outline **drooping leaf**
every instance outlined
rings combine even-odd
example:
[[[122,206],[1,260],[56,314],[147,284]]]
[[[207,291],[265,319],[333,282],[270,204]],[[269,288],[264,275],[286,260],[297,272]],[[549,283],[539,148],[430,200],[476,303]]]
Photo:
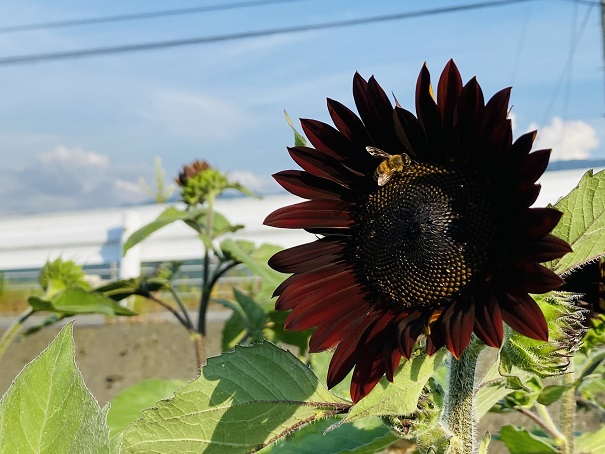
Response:
[[[434,372],[439,367],[445,356],[445,352],[443,349],[432,356],[420,355],[408,361],[404,361],[395,372],[393,383],[389,383],[384,376],[370,393],[351,408],[345,420],[352,421],[369,416],[395,415],[396,416],[413,414],[417,411],[418,401],[424,387]]]
[[[553,234],[567,241],[572,247],[573,251],[561,258],[550,262],[550,266],[557,274],[563,274],[584,263],[605,255],[605,171],[601,171],[595,174],[590,170],[584,174],[579,183],[568,195],[560,199],[554,206],[564,213],[559,223],[553,230]]]
[[[0,452],[25,454],[46,452],[59,453],[110,453],[108,429],[105,423],[105,410],[100,409],[96,401],[86,387],[74,360],[74,348],[72,330],[72,325],[68,324],[42,353],[22,370],[0,401]]]
[[[132,233],[123,246],[123,254],[125,254],[128,250],[142,241],[156,231],[176,221],[183,221],[199,232],[198,225],[203,225],[203,220],[206,213],[206,209],[181,210],[176,207],[172,206],[165,209],[155,220]]]
[[[510,425],[505,425],[500,432],[500,440],[505,443],[511,454],[541,454],[556,453],[560,452],[549,442],[549,439],[535,435],[524,429],[520,429]]]
[[[278,442],[262,449],[258,454],[317,454],[321,453],[340,454],[374,454],[384,449],[398,439],[379,418],[366,418],[347,424],[341,424],[332,430],[326,431],[338,422],[341,418],[329,418],[309,425]]]
[[[111,401],[111,405],[107,417],[107,424],[109,427],[111,437],[122,430],[135,420],[140,417],[142,411],[155,405],[158,401],[172,397],[177,388],[186,384],[187,380],[181,380],[175,379],[171,380],[153,379],[148,379],[137,383],[129,387],[122,391],[115,397]]]
[[[79,314],[101,314],[111,316],[117,315],[124,316],[130,316],[136,313],[125,307],[122,306],[112,299],[100,293],[91,292],[79,287],[70,287],[54,295],[52,299],[47,300],[37,297],[31,297],[27,300],[35,311],[44,311],[53,312],[69,316]]]
[[[97,288],[93,291],[97,293],[103,294],[115,301],[119,301],[132,295],[147,296],[151,293],[167,288],[169,284],[167,280],[162,278],[141,276],[141,277],[127,279],[115,281]]]
[[[584,433],[576,437],[575,442],[576,447],[577,451],[582,453],[601,454],[605,454],[605,427],[603,427],[596,432],[588,433]]]
[[[202,369],[200,377],[176,391],[174,399],[158,402],[157,407],[143,412],[143,417],[126,428],[122,437],[122,453],[174,452],[185,453],[245,453],[269,444],[304,424],[347,411],[350,403],[333,395],[325,389],[304,363],[295,358],[292,354],[269,343],[265,342],[251,346],[237,346],[234,351],[208,360],[208,364]]]

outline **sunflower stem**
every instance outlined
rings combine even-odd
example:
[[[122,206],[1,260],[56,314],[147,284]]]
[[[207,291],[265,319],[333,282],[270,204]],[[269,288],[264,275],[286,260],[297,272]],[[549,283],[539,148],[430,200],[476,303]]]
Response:
[[[563,435],[566,441],[564,449],[562,452],[565,454],[573,454],[575,449],[574,445],[575,427],[576,397],[575,396],[576,388],[574,385],[574,375],[573,370],[574,366],[573,357],[572,355],[568,369],[570,372],[563,375],[563,384],[571,387],[563,393],[561,404],[560,422]]]
[[[478,356],[485,345],[473,337],[470,343],[458,360],[451,357],[449,371],[449,388],[445,397],[444,421],[453,437],[450,443],[449,452],[457,454],[473,454],[477,451],[476,436],[475,395],[475,375]]]

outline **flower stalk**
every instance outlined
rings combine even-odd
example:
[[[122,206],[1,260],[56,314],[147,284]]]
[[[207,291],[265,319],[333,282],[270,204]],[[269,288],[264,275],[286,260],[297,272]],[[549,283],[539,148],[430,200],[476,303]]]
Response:
[[[481,342],[474,338],[459,359],[451,358],[449,370],[449,388],[445,397],[444,421],[446,426],[454,437],[450,444],[450,453],[455,454],[471,454],[477,451],[476,434],[475,399],[475,375],[478,357],[484,346]]]
[[[569,372],[563,375],[563,384],[571,387],[563,393],[561,404],[561,412],[560,421],[563,435],[566,442],[562,454],[574,454],[575,420],[576,404],[575,395],[576,387],[574,386],[573,357],[570,357]]]
[[[8,346],[21,330],[25,321],[33,314],[34,310],[30,307],[22,313],[20,317],[4,332],[0,341],[0,358],[2,357],[6,350]]]

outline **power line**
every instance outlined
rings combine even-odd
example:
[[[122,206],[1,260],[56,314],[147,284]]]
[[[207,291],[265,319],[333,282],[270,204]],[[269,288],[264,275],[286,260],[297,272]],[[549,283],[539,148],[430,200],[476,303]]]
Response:
[[[475,3],[423,10],[362,18],[287,27],[201,37],[167,41],[152,42],[115,46],[84,49],[69,51],[22,55],[0,58],[0,66],[5,66],[67,59],[142,51],[214,43],[277,35],[344,27],[414,18],[418,17],[503,6],[520,3],[525,3],[538,0],[499,0],[479,3]]]
[[[165,10],[119,15],[97,17],[69,20],[18,25],[14,26],[0,26],[0,33],[10,33],[28,31],[69,27],[105,23],[146,19],[162,17],[193,14],[245,8],[262,6],[274,4],[298,2],[306,0],[253,0],[253,1],[229,3],[230,4],[217,4],[204,6],[179,9]]]

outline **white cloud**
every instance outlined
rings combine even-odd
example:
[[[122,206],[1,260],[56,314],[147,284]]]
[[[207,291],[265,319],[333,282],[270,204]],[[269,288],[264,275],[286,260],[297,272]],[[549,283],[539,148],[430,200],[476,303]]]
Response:
[[[248,171],[233,171],[228,174],[230,181],[238,182],[248,189],[252,190],[252,191],[261,193],[267,190],[268,187],[272,186],[273,181],[270,177],[266,176],[261,176],[252,172]]]
[[[39,153],[35,162],[19,171],[5,172],[4,185],[0,187],[0,212],[20,213],[80,209],[91,209],[143,202],[149,198],[136,182],[139,177],[144,176],[148,178],[154,173],[150,165],[128,165],[112,166],[107,155],[93,151],[86,151],[81,147],[68,147],[61,145],[48,152]]]
[[[88,167],[101,168],[106,169],[109,165],[109,159],[107,155],[101,154],[91,151],[87,151],[78,146],[71,148],[61,145],[49,152],[37,154],[37,157],[40,162],[47,165],[58,164],[71,167]]]
[[[538,130],[537,138],[534,145],[534,149],[553,148],[551,159],[553,161],[560,160],[583,159],[588,159],[592,150],[599,144],[596,131],[591,125],[583,121],[565,121],[558,117],[554,117],[550,125],[545,126]],[[538,129],[537,124],[533,123],[529,126],[529,130],[534,130]]]

